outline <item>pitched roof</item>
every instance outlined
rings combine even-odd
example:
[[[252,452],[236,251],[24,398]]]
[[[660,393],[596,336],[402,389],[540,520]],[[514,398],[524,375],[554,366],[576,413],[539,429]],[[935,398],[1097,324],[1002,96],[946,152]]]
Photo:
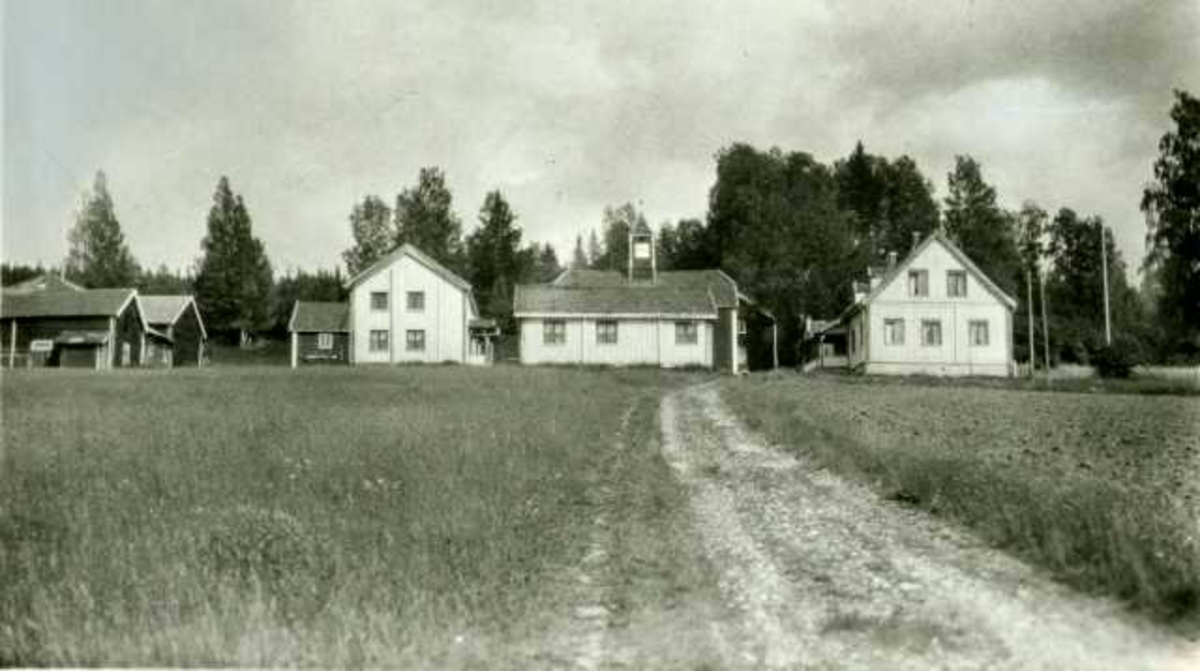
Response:
[[[367,268],[356,275],[347,282],[347,287],[352,288],[389,266],[402,257],[407,256],[422,264],[451,284],[465,291],[471,291],[471,285],[465,280],[414,246],[406,243],[396,248]]]
[[[193,295],[140,295],[139,300],[147,322],[153,325],[173,325],[182,315],[189,306],[195,311],[197,321],[200,327],[202,337],[207,338],[206,329]]]
[[[297,301],[294,306],[292,316],[289,322],[289,332],[348,332],[349,310],[347,303],[324,302],[305,302]]]
[[[681,315],[716,318],[716,308],[712,295],[707,288],[677,288],[649,285],[634,285],[619,287],[564,287],[551,284],[517,285],[514,297],[514,314],[521,316],[544,314],[622,316]]]
[[[53,317],[115,317],[122,313],[128,303],[136,300],[136,289],[99,289],[68,291],[46,291],[34,293],[10,295],[7,292],[0,297],[0,317],[7,318],[19,317],[24,318]]]
[[[853,314],[863,305],[870,303],[898,277],[902,275],[916,258],[935,241],[940,242],[963,267],[982,285],[999,300],[1012,310],[1017,304],[1014,299],[1001,289],[956,245],[939,229],[935,229],[901,261],[888,271],[863,299],[849,306],[838,319],[843,319]]]
[[[706,289],[711,293],[717,307],[724,308],[737,307],[740,295],[734,281],[721,270],[685,270],[683,271],[661,271],[657,273],[655,285],[650,288],[660,288],[681,290],[688,289]],[[643,289],[648,285],[640,284],[631,285],[620,271],[612,270],[568,269],[559,275],[551,284],[556,287],[569,288],[620,288]]]
[[[7,287],[3,287],[2,291],[6,295],[26,294],[52,291],[80,291],[84,288],[57,275],[50,273],[45,273],[41,275]]]

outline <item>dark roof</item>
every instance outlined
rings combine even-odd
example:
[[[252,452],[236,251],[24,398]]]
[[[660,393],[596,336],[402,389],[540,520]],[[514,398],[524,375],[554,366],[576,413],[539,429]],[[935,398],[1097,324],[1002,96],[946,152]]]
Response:
[[[348,321],[349,311],[347,303],[320,302],[306,302],[296,301],[289,325],[289,331],[296,332],[349,332]]]
[[[450,283],[465,291],[471,291],[471,285],[465,280],[411,244],[405,244],[396,248],[367,268],[356,275],[347,282],[347,287],[352,288],[366,279],[372,276],[398,259],[404,256],[410,257],[424,265]]]
[[[518,285],[514,297],[514,313],[518,315],[550,314],[597,315],[680,315],[716,317],[716,308],[711,293],[705,288],[678,288],[648,285],[635,285],[619,287],[564,287],[551,284]]]
[[[136,295],[135,289],[98,289],[71,291],[48,291],[24,294],[10,295],[6,292],[0,296],[0,317],[7,318],[19,317],[24,318],[53,317],[117,317],[124,308]]]
[[[80,291],[84,288],[57,275],[49,273],[45,273],[37,277],[6,287],[2,290],[5,295],[10,295],[62,291]]]
[[[730,308],[737,307],[739,297],[736,285],[726,274],[719,270],[687,270],[683,271],[659,271],[653,288],[680,290],[693,290],[704,289],[709,291],[718,308]],[[613,270],[570,269],[563,272],[552,282],[552,286],[564,288],[622,288],[642,290],[647,286],[643,284],[630,284],[623,273]]]

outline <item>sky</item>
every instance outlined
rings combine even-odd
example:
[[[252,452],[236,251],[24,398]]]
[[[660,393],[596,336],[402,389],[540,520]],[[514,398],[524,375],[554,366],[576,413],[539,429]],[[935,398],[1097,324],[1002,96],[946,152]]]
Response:
[[[568,259],[576,235],[599,227],[604,206],[634,202],[652,223],[705,216],[718,150],[735,142],[807,152],[825,163],[846,156],[860,139],[871,154],[912,156],[942,199],[956,154],[974,156],[1007,208],[1032,199],[1051,212],[1063,206],[1105,218],[1132,272],[1143,256],[1145,224],[1138,205],[1169,118],[1173,87],[1200,93],[1200,3],[1195,0],[855,2],[721,0],[565,2],[384,2],[8,0],[0,6],[3,41],[3,197],[0,255],[5,261],[58,263],[82,192],[103,168],[130,248],[142,265],[186,268],[196,260],[216,182],[224,174],[243,197],[277,272],[334,267],[351,241],[348,212],[367,193],[392,202],[425,165],[443,168],[466,232],[475,226],[485,192],[499,188],[513,205],[526,239],[552,243]]]

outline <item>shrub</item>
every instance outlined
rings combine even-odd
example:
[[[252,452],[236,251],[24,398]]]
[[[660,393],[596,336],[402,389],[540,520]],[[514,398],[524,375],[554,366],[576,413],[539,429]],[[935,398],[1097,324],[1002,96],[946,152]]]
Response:
[[[1098,347],[1093,354],[1091,358],[1097,372],[1101,377],[1110,378],[1128,378],[1134,367],[1141,363],[1143,358],[1140,345],[1137,341],[1127,337],[1118,337],[1109,345]]]

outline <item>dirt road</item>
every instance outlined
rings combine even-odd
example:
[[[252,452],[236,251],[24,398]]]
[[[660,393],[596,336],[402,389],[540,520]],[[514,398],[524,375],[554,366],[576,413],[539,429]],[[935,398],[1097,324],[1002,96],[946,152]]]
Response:
[[[734,615],[711,629],[720,656],[712,665],[720,668],[957,669],[1200,669],[1200,649],[1130,617],[1113,602],[1085,597],[1054,583],[1013,558],[986,547],[965,532],[875,496],[870,490],[839,478],[802,459],[772,447],[742,425],[726,408],[713,385],[705,385],[667,394],[660,406],[663,454],[687,489],[695,530],[718,576],[722,598]]]

